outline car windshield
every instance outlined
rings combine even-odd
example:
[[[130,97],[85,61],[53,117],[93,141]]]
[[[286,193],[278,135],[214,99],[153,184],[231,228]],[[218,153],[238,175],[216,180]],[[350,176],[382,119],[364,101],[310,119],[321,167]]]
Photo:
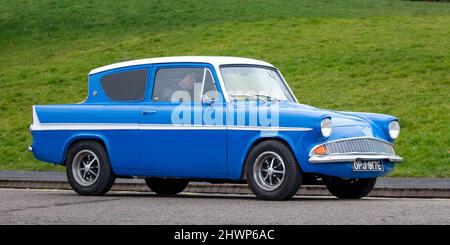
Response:
[[[267,67],[245,66],[223,66],[221,69],[222,76],[229,95],[232,100],[261,100],[265,101],[270,100],[288,101],[293,102],[294,100],[277,70]]]

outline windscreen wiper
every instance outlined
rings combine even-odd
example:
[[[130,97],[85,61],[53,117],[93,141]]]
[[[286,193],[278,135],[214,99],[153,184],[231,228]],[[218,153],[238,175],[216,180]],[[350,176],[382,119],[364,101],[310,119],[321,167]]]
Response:
[[[264,101],[266,104],[267,102],[267,100],[262,98],[261,97],[260,95],[246,94],[230,94],[231,97],[248,97],[255,98],[259,100]]]

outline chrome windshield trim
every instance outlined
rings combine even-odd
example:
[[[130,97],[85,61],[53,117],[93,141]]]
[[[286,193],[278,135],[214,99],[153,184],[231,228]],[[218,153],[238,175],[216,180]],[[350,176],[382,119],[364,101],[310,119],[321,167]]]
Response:
[[[291,96],[298,105],[299,103],[299,102],[292,90],[285,79],[280,71],[276,68],[274,69],[276,69],[278,73],[281,78],[281,79],[284,83],[284,84],[287,88],[289,93],[290,93]]]

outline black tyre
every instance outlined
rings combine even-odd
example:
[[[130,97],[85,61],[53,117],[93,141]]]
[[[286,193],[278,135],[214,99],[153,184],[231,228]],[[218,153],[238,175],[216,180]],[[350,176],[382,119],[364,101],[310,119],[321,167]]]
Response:
[[[160,178],[146,178],[145,181],[148,187],[154,192],[159,195],[175,195],[181,192],[186,188],[189,183],[189,181],[181,179],[172,179],[166,178],[168,179]]]
[[[92,196],[96,196],[103,195],[110,190],[115,180],[115,176],[111,168],[108,156],[103,146],[97,142],[93,141],[81,141],[76,143],[68,150],[66,164],[66,172],[69,184],[73,189],[76,192],[81,195]]]
[[[272,140],[267,140],[255,146],[250,152],[246,161],[246,176],[250,188],[257,198],[264,200],[286,200],[292,197],[299,189],[302,179],[302,174],[296,160],[289,147],[280,142]]]
[[[374,186],[376,182],[376,178],[356,179],[346,179],[335,177],[329,177],[326,181],[326,185],[331,194],[339,198],[346,199],[358,199],[366,196],[370,193]]]

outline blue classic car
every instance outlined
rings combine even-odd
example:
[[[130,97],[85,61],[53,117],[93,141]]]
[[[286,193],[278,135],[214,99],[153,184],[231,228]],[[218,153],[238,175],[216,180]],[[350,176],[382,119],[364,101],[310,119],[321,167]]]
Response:
[[[279,71],[273,65],[259,60],[229,57],[168,57],[130,61],[109,65],[92,70],[88,77],[88,97],[83,103],[62,105],[33,105],[33,124],[29,127],[34,140],[29,149],[38,160],[66,166],[68,180],[73,189],[81,195],[103,195],[110,189],[116,178],[143,177],[151,190],[160,195],[174,195],[184,190],[189,181],[207,181],[213,183],[247,183],[257,197],[266,200],[285,200],[293,196],[301,185],[325,184],[331,193],[340,198],[360,198],[366,196],[372,189],[377,178],[390,172],[402,158],[396,155],[393,148],[393,141],[398,137],[400,129],[397,118],[388,115],[324,110],[299,103]]]

